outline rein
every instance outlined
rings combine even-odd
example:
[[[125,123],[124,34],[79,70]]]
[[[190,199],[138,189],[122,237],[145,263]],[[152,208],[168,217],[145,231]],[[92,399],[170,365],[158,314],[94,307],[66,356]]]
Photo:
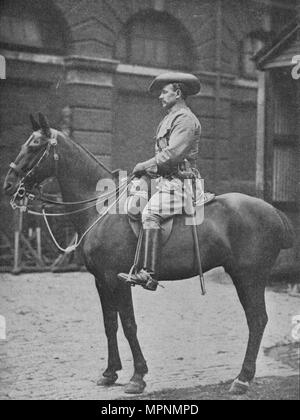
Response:
[[[79,237],[77,233],[75,239],[74,244],[73,244],[65,249],[60,246],[56,240],[49,224],[46,213],[45,212],[43,208],[42,213],[42,214],[50,235],[54,243],[59,250],[67,254],[68,254],[76,250],[80,245],[82,241],[85,237],[108,213],[118,202],[125,194],[126,193],[127,195],[127,187],[128,185],[126,181],[126,185],[123,192],[119,195],[118,199],[117,199],[107,208],[105,212],[100,215],[92,224],[82,235],[80,239],[78,240]]]
[[[133,177],[132,175],[127,179],[122,180],[121,185],[114,191],[105,193],[87,200],[72,202],[58,202],[44,198],[41,194],[37,197],[32,193],[27,191],[26,188],[25,182],[28,178],[32,177],[34,173],[40,166],[44,159],[48,157],[52,147],[53,149],[53,157],[55,164],[55,168],[56,176],[58,173],[58,164],[59,156],[56,149],[57,145],[57,130],[50,129],[53,136],[49,140],[44,152],[31,169],[26,172],[15,163],[10,163],[10,167],[18,175],[24,175],[20,181],[16,192],[10,202],[10,204],[13,210],[20,209],[20,211],[27,212],[30,214],[43,217],[49,233],[56,247],[61,251],[68,254],[74,251],[78,248],[85,237],[109,212],[120,200],[127,192],[127,188]],[[87,229],[82,235],[80,239],[77,233],[73,244],[66,248],[62,248],[57,242],[48,221],[47,217],[59,217],[71,215],[83,212],[95,207],[96,205],[109,199],[116,195],[117,193],[118,197]],[[94,203],[84,208],[62,213],[46,213],[44,206],[44,204],[53,204],[63,206],[68,205],[72,205],[91,204],[89,203]],[[43,203],[42,212],[39,212],[28,209],[28,202],[37,199]],[[16,200],[24,200],[24,203],[20,205],[16,203]],[[110,174],[113,173],[105,167]],[[121,193],[122,187],[124,189]]]

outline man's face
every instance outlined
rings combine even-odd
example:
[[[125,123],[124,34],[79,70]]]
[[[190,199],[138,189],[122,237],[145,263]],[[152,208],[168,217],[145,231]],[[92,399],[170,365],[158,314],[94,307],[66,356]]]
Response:
[[[169,109],[173,107],[176,103],[180,96],[180,94],[178,90],[174,90],[174,88],[172,84],[168,84],[163,88],[159,97],[159,99],[161,102],[163,108],[168,110]]]

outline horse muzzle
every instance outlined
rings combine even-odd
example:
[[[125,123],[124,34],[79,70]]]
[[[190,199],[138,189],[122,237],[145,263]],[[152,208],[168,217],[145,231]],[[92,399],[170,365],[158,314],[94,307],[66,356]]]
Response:
[[[17,192],[18,188],[22,190],[22,188],[20,188],[20,181],[17,176],[16,174],[15,174],[11,171],[7,176],[4,182],[3,187],[4,192],[7,196],[11,196]],[[21,193],[23,192],[21,191],[20,191]],[[24,191],[25,193],[25,188]]]

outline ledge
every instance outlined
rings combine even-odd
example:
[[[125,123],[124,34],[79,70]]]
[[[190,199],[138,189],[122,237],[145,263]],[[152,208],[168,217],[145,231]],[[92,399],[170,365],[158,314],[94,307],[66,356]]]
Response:
[[[68,56],[63,59],[66,69],[78,70],[99,71],[110,72],[114,73],[119,65],[119,61],[115,60],[105,59],[97,59],[92,57],[76,56]]]
[[[62,56],[42,54],[14,51],[10,50],[0,49],[0,54],[4,56],[8,60],[13,60],[21,62],[25,62],[41,64],[48,64],[53,65],[64,66],[68,69],[100,71],[115,72],[119,63],[119,61],[107,59],[100,59],[91,57],[79,56]]]
[[[34,53],[22,52],[6,50],[1,49],[0,52],[7,60],[14,60],[23,62],[27,62],[41,64],[46,64],[63,66],[64,64],[64,57],[55,55],[40,54]]]

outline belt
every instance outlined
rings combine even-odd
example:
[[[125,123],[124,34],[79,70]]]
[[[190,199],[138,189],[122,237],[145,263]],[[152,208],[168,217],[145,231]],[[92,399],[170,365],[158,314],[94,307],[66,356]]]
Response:
[[[198,169],[189,165],[189,167],[183,169],[181,165],[180,163],[175,170],[162,176],[169,178],[175,177],[181,179],[200,179],[201,177]]]

